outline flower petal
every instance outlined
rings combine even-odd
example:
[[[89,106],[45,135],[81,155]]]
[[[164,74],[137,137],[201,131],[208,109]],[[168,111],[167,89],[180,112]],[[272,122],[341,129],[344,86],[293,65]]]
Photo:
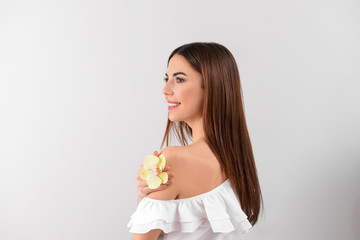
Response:
[[[159,173],[157,176],[161,179],[162,183],[166,183],[168,180],[168,174],[165,172],[161,172],[163,173]]]
[[[148,155],[145,157],[144,164],[144,169],[146,169],[146,170],[151,168],[151,167],[155,165],[159,162],[159,158],[156,156],[152,155]]]
[[[159,165],[163,171],[164,168],[166,163],[165,158],[165,156],[161,154],[159,157],[158,167]]]
[[[140,174],[140,178],[144,180],[146,180],[148,175],[151,173],[151,170],[150,170],[145,169],[141,171]]]
[[[154,189],[158,188],[161,184],[162,180],[160,178],[153,174],[149,174],[151,175],[148,175],[147,180],[148,185],[150,189]]]

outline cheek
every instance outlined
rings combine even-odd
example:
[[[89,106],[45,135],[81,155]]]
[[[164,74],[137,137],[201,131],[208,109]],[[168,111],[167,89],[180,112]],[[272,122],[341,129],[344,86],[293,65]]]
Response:
[[[194,89],[191,89],[191,91],[182,91],[181,95],[182,97],[183,103],[188,106],[186,107],[190,107],[193,109],[197,109],[202,106],[203,102],[203,92],[201,91],[194,91]]]

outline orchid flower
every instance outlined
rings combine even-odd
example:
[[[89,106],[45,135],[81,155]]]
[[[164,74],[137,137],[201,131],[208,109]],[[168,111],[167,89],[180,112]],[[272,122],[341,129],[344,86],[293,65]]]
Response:
[[[162,172],[165,166],[165,158],[163,154],[158,157],[154,155],[147,155],[145,158],[144,163],[144,167],[140,174],[140,177],[144,180],[146,180],[148,185],[150,189],[155,189],[159,187],[162,183],[166,183],[168,180],[168,175],[166,172]]]

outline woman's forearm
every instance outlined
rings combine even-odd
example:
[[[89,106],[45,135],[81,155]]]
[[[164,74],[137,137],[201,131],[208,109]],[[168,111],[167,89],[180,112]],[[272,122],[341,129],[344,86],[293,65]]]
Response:
[[[160,234],[161,234],[162,230],[158,229],[154,229],[146,233],[142,234],[133,234],[132,240],[156,240],[158,239]]]

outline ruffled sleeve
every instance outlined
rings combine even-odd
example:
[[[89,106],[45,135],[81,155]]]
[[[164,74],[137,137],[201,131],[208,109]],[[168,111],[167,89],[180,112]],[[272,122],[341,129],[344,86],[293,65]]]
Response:
[[[136,210],[131,216],[130,222],[127,225],[132,233],[145,233],[153,229],[161,229],[165,233],[177,231],[189,233],[194,232],[203,224],[210,224],[213,233],[231,233],[229,232],[243,233],[247,232],[252,226],[248,220],[246,215],[242,210],[238,201],[230,185],[229,179],[222,184],[209,192],[189,198],[173,200],[157,200],[146,197],[140,202]]]

